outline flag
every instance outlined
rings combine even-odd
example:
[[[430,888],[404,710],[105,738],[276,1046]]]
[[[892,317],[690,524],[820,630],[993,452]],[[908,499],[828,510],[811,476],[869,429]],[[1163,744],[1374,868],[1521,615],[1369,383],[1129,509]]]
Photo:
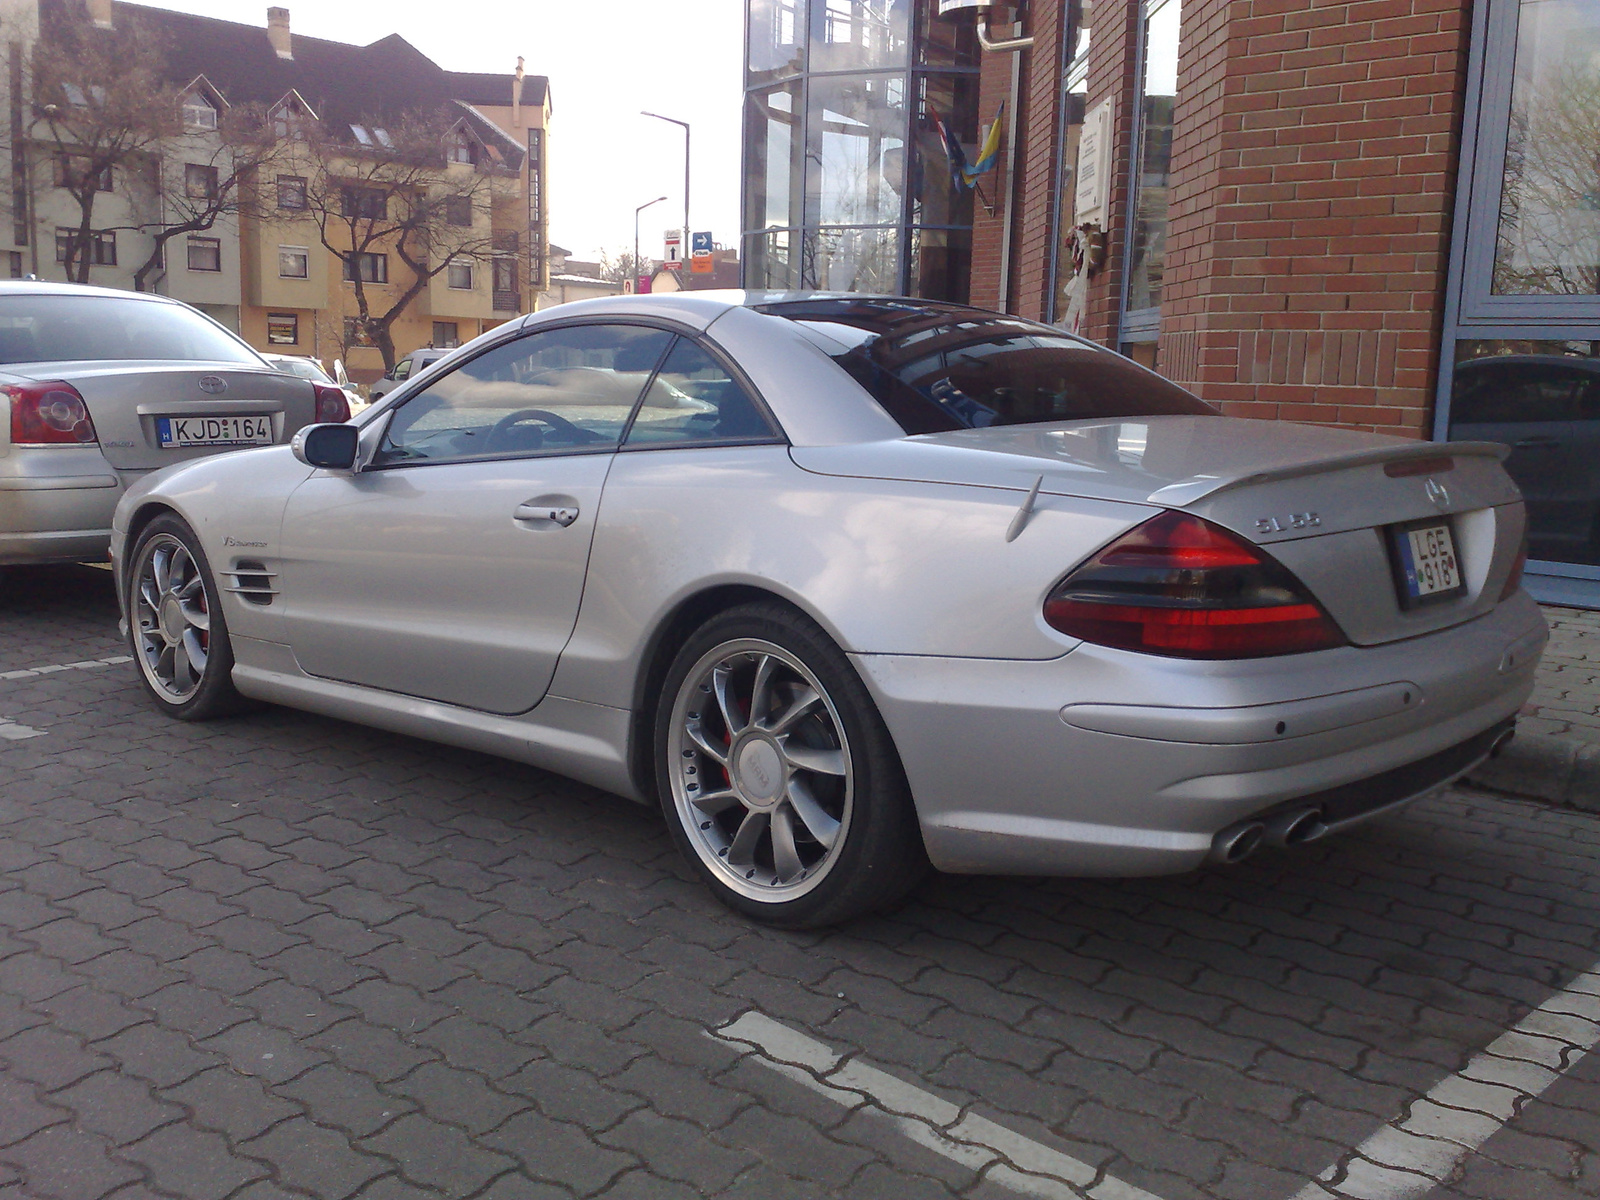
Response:
[[[960,172],[960,180],[969,187],[976,187],[978,178],[995,168],[1000,147],[1002,126],[1005,104],[1003,100],[996,116],[985,137],[976,162],[968,165],[963,162]]]
[[[936,109],[929,103],[928,111],[940,136],[947,159],[952,181],[958,187],[963,184],[965,174],[969,168],[964,151],[959,141],[943,121]]]

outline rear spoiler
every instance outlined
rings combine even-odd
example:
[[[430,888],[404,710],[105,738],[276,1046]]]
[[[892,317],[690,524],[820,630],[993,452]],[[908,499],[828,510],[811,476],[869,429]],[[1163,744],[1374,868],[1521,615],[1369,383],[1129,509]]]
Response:
[[[1149,495],[1149,503],[1169,507],[1183,507],[1209,496],[1237,488],[1336,471],[1364,465],[1413,459],[1443,457],[1487,457],[1502,461],[1510,454],[1510,448],[1499,443],[1476,441],[1420,442],[1411,445],[1358,450],[1332,455],[1309,462],[1297,463],[1234,476],[1214,477],[1201,476],[1164,486]]]

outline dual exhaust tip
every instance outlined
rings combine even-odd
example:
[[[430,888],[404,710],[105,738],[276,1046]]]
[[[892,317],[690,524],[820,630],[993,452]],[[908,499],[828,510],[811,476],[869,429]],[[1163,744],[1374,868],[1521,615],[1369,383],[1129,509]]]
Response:
[[[1214,863],[1233,864],[1243,861],[1264,844],[1282,848],[1305,844],[1323,837],[1329,830],[1320,808],[1304,808],[1281,813],[1266,819],[1251,819],[1239,822],[1220,831],[1214,838],[1208,861]]]

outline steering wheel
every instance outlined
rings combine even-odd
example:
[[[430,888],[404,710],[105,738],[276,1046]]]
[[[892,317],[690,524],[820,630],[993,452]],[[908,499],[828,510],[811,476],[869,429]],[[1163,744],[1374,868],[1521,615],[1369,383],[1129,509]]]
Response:
[[[490,451],[509,448],[503,445],[513,427],[524,421],[537,420],[551,427],[552,431],[565,435],[574,444],[584,444],[603,439],[601,435],[581,428],[562,416],[543,409],[530,408],[515,411],[498,420],[490,430],[486,439],[486,448]]]

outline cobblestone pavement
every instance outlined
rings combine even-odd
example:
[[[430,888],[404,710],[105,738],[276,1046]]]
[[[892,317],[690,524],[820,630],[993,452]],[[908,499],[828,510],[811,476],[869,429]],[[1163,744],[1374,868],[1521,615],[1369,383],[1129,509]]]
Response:
[[[789,935],[750,927],[715,905],[678,860],[653,813],[530,768],[281,709],[196,727],[154,713],[119,656],[107,573],[80,567],[15,577],[0,600],[0,719],[31,732],[0,744],[0,1198],[497,1197],[1001,1198],[1080,1194],[1013,1171],[1052,1149],[1088,1166],[1094,1197],[1223,1198],[1289,1200],[1315,1179],[1353,1179],[1352,1150],[1403,1119],[1513,1025],[1594,969],[1600,954],[1600,818],[1477,792],[1453,791],[1349,836],[1178,878],[1124,882],[934,878],[897,914],[826,934]],[[1481,1129],[1447,1185],[1409,1175],[1415,1196],[1523,1200],[1600,1196],[1600,1057],[1529,1035],[1525,1057],[1555,1054],[1549,1089]],[[1011,1162],[951,1151],[925,1127],[706,1033],[754,1012],[816,1041],[889,1091],[907,1084],[1002,1128]]]

